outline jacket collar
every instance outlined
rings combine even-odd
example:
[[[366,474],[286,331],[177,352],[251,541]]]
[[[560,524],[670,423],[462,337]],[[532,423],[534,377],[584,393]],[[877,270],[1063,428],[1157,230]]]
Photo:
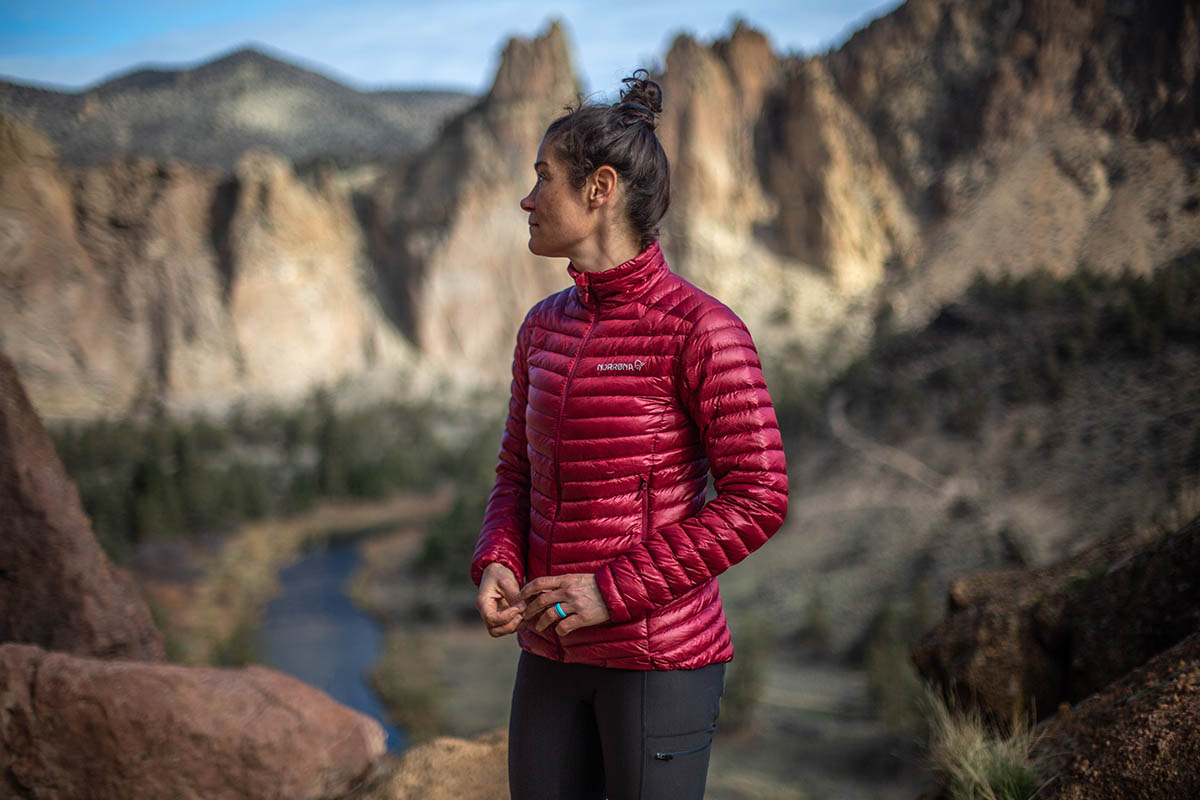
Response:
[[[599,272],[586,272],[578,270],[573,264],[568,264],[568,271],[576,285],[576,295],[583,306],[590,308],[610,308],[634,301],[640,297],[669,270],[657,240],[635,257],[615,267]]]

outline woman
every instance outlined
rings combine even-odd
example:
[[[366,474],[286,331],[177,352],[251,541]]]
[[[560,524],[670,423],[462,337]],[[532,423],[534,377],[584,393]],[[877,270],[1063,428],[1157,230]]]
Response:
[[[732,646],[718,591],[717,575],[764,543],[780,527],[787,508],[787,482],[779,430],[751,337],[734,312],[668,270],[659,246],[657,226],[669,204],[669,166],[655,132],[655,117],[662,109],[660,87],[639,69],[614,104],[577,106],[549,125],[534,164],[537,182],[520,204],[529,216],[529,249],[537,255],[567,258],[574,285],[532,307],[517,334],[510,405],[497,472],[472,564],[479,612],[493,637],[517,632],[522,651],[512,702],[509,747],[510,790],[514,800],[586,798],[702,798],[710,745]],[[711,470],[717,496],[705,505],[707,477]]]

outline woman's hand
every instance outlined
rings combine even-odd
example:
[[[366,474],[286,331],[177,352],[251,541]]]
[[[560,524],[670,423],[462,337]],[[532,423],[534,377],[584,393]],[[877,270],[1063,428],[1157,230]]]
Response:
[[[486,566],[482,574],[476,601],[476,607],[491,636],[498,637],[514,633],[523,622],[522,613],[526,607],[525,602],[519,599],[520,588],[512,570],[497,561]]]
[[[565,635],[577,629],[602,623],[610,619],[610,613],[598,588],[594,575],[589,573],[575,573],[538,578],[526,584],[519,594],[519,600],[527,604],[522,613],[522,626],[532,625],[537,631],[542,631],[555,624],[558,635]],[[562,618],[555,607],[555,603],[561,603],[561,607],[567,616]]]

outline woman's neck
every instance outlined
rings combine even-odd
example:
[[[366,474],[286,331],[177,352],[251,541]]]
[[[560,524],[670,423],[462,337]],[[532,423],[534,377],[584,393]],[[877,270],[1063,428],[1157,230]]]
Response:
[[[627,228],[601,228],[595,235],[582,242],[576,253],[572,254],[571,261],[575,268],[583,272],[600,272],[619,265],[637,256],[642,250],[637,240]]]

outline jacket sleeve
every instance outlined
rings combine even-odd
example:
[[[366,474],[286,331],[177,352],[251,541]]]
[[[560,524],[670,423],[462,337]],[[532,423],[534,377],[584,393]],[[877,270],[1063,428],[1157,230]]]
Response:
[[[717,495],[693,516],[651,531],[642,543],[622,553],[597,571],[596,581],[614,621],[618,623],[640,618],[720,574],[763,544],[781,525],[787,510],[788,491],[785,459],[778,424],[751,335],[733,312],[722,306],[705,313],[689,336],[682,353],[680,395],[701,433]]]
[[[518,333],[513,362],[513,375],[508,414],[501,442],[495,480],[489,497],[471,565],[471,578],[477,586],[480,582],[483,570],[489,563],[500,562],[512,570],[520,586],[524,584],[530,508],[530,465],[528,461],[525,428],[525,415],[528,387],[528,370],[526,358],[526,326],[524,323]]]

